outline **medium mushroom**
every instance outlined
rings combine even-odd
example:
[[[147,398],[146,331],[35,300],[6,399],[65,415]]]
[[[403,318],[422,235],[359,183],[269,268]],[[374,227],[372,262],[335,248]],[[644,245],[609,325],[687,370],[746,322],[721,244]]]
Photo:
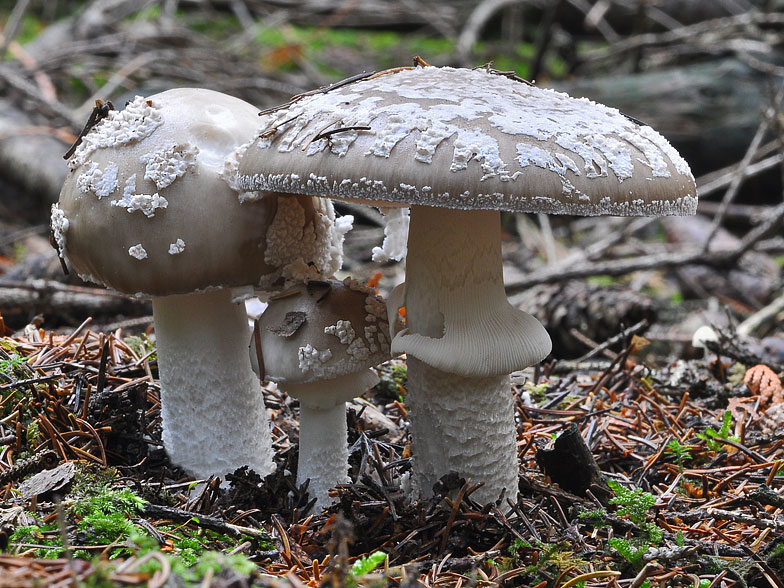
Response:
[[[505,295],[501,269],[500,211],[587,215],[693,215],[697,203],[695,183],[687,164],[664,138],[647,126],[611,108],[532,85],[509,74],[485,68],[474,70],[417,66],[377,73],[300,97],[262,117],[261,133],[240,159],[238,182],[245,188],[361,200],[374,205],[411,204],[405,285],[390,296],[390,317],[401,305],[406,307],[406,327],[393,334],[392,351],[408,356],[408,392],[414,460],[414,482],[421,494],[430,495],[433,484],[451,470],[486,485],[471,496],[486,503],[502,496],[516,500],[518,468],[513,402],[509,374],[538,362],[550,352],[550,339],[536,319],[510,306]]]
[[[237,147],[251,138],[258,122],[258,109],[234,97],[203,89],[177,89],[130,101],[122,111],[107,109],[84,135],[68,159],[70,170],[57,204],[52,207],[51,226],[58,249],[82,278],[128,294],[152,298],[161,388],[164,445],[172,461],[198,477],[224,474],[246,464],[263,476],[273,470],[270,427],[258,378],[253,374],[246,348],[249,332],[243,305],[235,304],[240,288],[282,281],[287,277],[307,274],[311,267],[328,274],[339,268],[342,234],[335,226],[334,212],[328,201],[302,196],[282,201],[237,189],[234,179]]]
[[[297,481],[300,485],[309,480],[308,492],[316,499],[316,509],[320,510],[332,503],[327,491],[339,484],[349,482],[346,413],[346,402],[372,388],[378,381],[378,376],[370,368],[390,359],[389,332],[385,303],[373,290],[347,278],[341,282],[335,279],[312,281],[271,297],[267,308],[258,321],[251,344],[251,360],[257,372],[300,401],[300,430]]]

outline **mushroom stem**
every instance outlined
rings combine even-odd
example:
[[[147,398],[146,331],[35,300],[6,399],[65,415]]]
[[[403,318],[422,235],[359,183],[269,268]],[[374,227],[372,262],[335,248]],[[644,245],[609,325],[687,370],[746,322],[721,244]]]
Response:
[[[394,335],[392,352],[408,353],[408,396],[411,412],[415,483],[424,496],[430,495],[432,484],[451,470],[475,482],[485,481],[485,486],[474,494],[475,499],[486,503],[497,500],[503,491],[508,498],[516,501],[518,468],[516,437],[509,373],[540,361],[551,349],[549,337],[537,319],[509,305],[504,291],[501,254],[500,214],[495,211],[464,211],[415,206],[411,210],[405,292],[406,328]]]
[[[300,400],[300,428],[297,482],[299,486],[310,480],[308,491],[311,498],[316,498],[315,513],[335,503],[328,495],[329,490],[337,485],[350,482],[348,467],[346,401],[364,393],[378,383],[378,376],[369,368],[329,379],[305,383],[287,383],[281,385],[283,391]]]
[[[432,495],[433,485],[445,474],[455,472],[474,483],[484,481],[485,485],[472,494],[472,498],[482,503],[494,502],[504,490],[505,496],[516,502],[518,482],[518,463],[513,401],[509,375],[471,378],[442,371],[412,357],[408,357],[408,393],[406,402],[410,410],[414,461],[414,483],[418,492],[425,497]]]
[[[315,513],[333,504],[327,492],[338,484],[350,482],[347,472],[348,449],[347,444],[346,402],[341,402],[330,408],[320,408],[301,401],[300,406],[300,429],[297,485],[304,484],[306,480],[310,480],[308,491],[309,495],[316,498]]]
[[[229,473],[246,464],[263,477],[273,471],[270,428],[259,380],[251,369],[246,343],[250,338],[244,306],[232,303],[230,289],[221,289],[192,294],[153,298],[153,306],[161,387],[161,396],[164,444],[171,461],[198,478]]]

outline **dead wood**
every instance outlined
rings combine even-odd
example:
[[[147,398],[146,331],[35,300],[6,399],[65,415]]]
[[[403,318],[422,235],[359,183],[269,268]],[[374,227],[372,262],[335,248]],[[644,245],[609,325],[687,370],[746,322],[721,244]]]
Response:
[[[61,158],[67,146],[56,129],[46,124],[35,122],[22,110],[13,105],[8,98],[0,98],[0,167],[3,171],[3,177],[18,186],[22,192],[37,195],[43,201],[54,202],[58,196],[67,172],[67,167]]]
[[[667,269],[690,264],[697,264],[718,267],[726,267],[734,265],[742,255],[753,248],[755,244],[781,224],[784,214],[784,204],[771,209],[768,217],[744,236],[734,248],[705,253],[699,248],[677,252],[669,252],[634,258],[591,263],[575,264],[577,266],[563,268],[557,267],[532,273],[525,277],[506,284],[507,293],[512,295],[526,288],[540,283],[557,282],[603,274],[617,276],[644,269]]]
[[[576,425],[572,424],[559,435],[551,447],[539,448],[536,453],[536,460],[543,473],[566,490],[579,496],[585,496],[588,490],[606,506],[611,493],[598,467],[594,458],[581,435]]]
[[[151,314],[151,308],[148,302],[128,297],[118,293],[99,288],[66,285],[61,283],[47,280],[35,280],[30,283],[16,281],[0,280],[0,312],[9,325],[18,324],[20,320],[29,321],[35,314],[53,317],[82,317],[91,315],[112,316],[120,315],[147,316]]]

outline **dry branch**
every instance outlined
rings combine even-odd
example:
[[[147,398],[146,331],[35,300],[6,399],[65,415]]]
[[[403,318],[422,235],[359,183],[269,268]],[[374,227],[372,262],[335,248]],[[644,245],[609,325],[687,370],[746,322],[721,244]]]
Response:
[[[772,208],[766,220],[747,233],[736,248],[727,250],[704,253],[698,248],[683,252],[669,252],[629,259],[624,259],[582,264],[580,267],[558,267],[532,273],[526,277],[506,284],[507,294],[512,295],[534,285],[544,283],[556,283],[596,275],[605,275],[618,276],[641,270],[660,269],[668,269],[690,264],[703,265],[725,268],[732,265],[772,230],[779,226],[784,218],[784,204]]]

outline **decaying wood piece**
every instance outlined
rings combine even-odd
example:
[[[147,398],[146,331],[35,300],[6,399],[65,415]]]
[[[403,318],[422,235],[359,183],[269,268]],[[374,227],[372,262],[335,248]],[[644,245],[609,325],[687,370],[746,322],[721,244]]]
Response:
[[[678,269],[684,291],[693,293],[702,298],[713,296],[732,297],[755,306],[762,306],[775,289],[779,277],[780,269],[774,260],[766,254],[750,251],[740,257],[735,267],[713,267],[702,265],[686,265]],[[700,215],[684,218],[664,217],[660,222],[670,242],[681,247],[700,246],[708,239],[711,229],[711,221]],[[738,246],[740,240],[725,229],[720,229],[712,241],[711,250],[729,250]]]
[[[693,264],[724,267],[734,264],[748,251],[752,250],[765,236],[782,224],[784,217],[784,203],[770,209],[764,221],[760,223],[743,236],[736,247],[704,253],[701,247],[683,248],[678,251],[658,253],[629,258],[588,263],[573,263],[565,267],[557,266],[535,272],[506,284],[507,293],[511,295],[537,284],[550,282],[554,283],[596,275],[623,275],[634,271],[650,269],[664,269]]]
[[[47,469],[38,473],[21,483],[17,488],[24,500],[29,500],[36,496],[43,498],[45,496],[50,496],[54,494],[64,494],[74,477],[76,470],[74,462],[66,462],[52,469]]]
[[[152,314],[149,302],[128,297],[115,292],[82,286],[71,286],[48,280],[35,280],[29,283],[18,281],[0,280],[0,312],[7,324],[21,326],[16,324],[22,321],[27,321],[34,315],[83,317],[91,315],[117,315],[142,316]]]
[[[610,491],[589,448],[586,444],[576,425],[570,424],[565,431],[558,436],[551,448],[539,448],[536,453],[536,461],[542,471],[565,490],[579,496],[585,496],[588,490],[605,505],[611,495]]]
[[[62,160],[67,144],[57,136],[55,129],[32,119],[22,110],[13,105],[8,98],[0,98],[0,168],[5,179],[17,185],[25,193],[34,194],[43,201],[56,201],[68,168]]]

